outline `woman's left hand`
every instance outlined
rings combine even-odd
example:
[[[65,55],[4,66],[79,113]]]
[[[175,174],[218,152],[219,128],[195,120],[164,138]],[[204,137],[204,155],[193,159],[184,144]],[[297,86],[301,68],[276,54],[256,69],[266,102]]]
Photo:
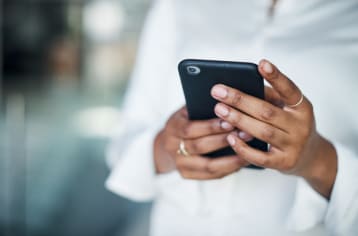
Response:
[[[259,72],[273,87],[265,87],[266,101],[254,97],[229,87],[222,85],[217,85],[212,88],[212,96],[219,101],[215,108],[215,113],[222,119],[228,122],[239,129],[253,136],[270,144],[269,152],[263,152],[251,147],[238,137],[234,132],[227,137],[228,141],[237,154],[248,162],[258,166],[275,169],[287,174],[302,176],[310,183],[313,188],[327,198],[329,198],[335,179],[337,170],[337,157],[335,149],[332,144],[325,139],[317,132],[314,117],[313,107],[309,100],[305,98],[298,87],[272,64],[266,60],[262,60],[259,64]]]

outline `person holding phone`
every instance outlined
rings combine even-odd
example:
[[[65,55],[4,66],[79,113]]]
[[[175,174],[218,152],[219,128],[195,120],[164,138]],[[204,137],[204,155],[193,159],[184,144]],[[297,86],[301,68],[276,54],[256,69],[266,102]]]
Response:
[[[307,1],[285,0],[276,1],[266,0],[243,1],[233,0],[217,1],[159,0],[154,3],[144,31],[139,55],[123,108],[123,121],[108,150],[108,161],[113,170],[105,185],[112,191],[137,201],[154,201],[152,213],[150,235],[358,235],[358,152],[356,143],[358,135],[358,110],[353,106],[357,100],[358,52],[358,1],[311,0]],[[222,84],[214,85],[210,95],[218,101],[214,109],[217,118],[198,121],[189,120],[176,68],[179,61],[184,58],[197,58],[223,60],[257,62],[259,72],[268,84],[265,89],[265,100],[259,99]],[[205,154],[229,145],[236,151],[233,155],[210,159]],[[256,137],[270,144],[268,152],[263,152],[252,148],[245,143]],[[245,168],[251,164],[266,168],[262,170]]]

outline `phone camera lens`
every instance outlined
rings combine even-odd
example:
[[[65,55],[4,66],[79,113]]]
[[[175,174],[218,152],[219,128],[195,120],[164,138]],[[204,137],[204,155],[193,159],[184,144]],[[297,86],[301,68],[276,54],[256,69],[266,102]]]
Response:
[[[196,66],[188,66],[187,68],[187,72],[191,75],[198,75],[200,72],[200,68]]]

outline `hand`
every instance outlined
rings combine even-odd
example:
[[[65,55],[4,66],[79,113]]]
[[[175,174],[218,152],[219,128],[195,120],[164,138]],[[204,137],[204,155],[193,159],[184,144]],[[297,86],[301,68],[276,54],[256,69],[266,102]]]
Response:
[[[215,119],[203,121],[189,121],[186,108],[182,108],[170,117],[164,129],[156,137],[154,145],[154,155],[156,168],[158,173],[165,173],[177,169],[184,178],[193,179],[214,179],[223,177],[240,169],[242,166],[247,165],[247,162],[236,156],[228,156],[219,158],[211,159],[201,156],[204,154],[229,146],[226,138],[229,133],[234,130],[232,125],[219,119]],[[186,151],[191,155],[188,156],[178,154],[179,144],[181,140],[184,142]],[[250,135],[245,137],[250,139]]]
[[[268,152],[263,152],[249,146],[234,134],[227,135],[228,141],[237,154],[248,162],[258,166],[275,169],[287,174],[291,174],[304,177],[317,191],[329,199],[330,194],[335,178],[337,170],[337,159],[335,150],[332,144],[322,137],[316,130],[313,108],[309,100],[303,96],[301,92],[296,85],[283,74],[273,65],[264,59],[259,65],[259,72],[273,87],[266,87],[266,101],[256,98],[232,88],[222,85],[217,85],[212,88],[212,96],[219,101],[215,108],[215,113],[222,119],[228,122],[237,128],[253,136],[270,144],[270,148]],[[299,105],[293,106],[299,101]],[[276,105],[281,103],[281,107]]]

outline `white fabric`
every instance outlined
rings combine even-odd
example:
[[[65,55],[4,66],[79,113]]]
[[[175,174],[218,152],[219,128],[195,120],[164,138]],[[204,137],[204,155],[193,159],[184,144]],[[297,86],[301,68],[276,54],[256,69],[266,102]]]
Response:
[[[137,64],[128,91],[123,109],[124,116],[117,134],[108,150],[108,161],[113,170],[106,183],[109,189],[134,200],[143,201],[155,200],[151,220],[151,236],[184,235],[358,235],[358,160],[357,149],[358,127],[358,110],[355,104],[358,100],[358,0],[279,0],[274,18],[268,18],[267,13],[271,0],[157,0],[151,10],[143,33]],[[262,171],[245,169],[219,180],[205,181],[183,180],[177,172],[156,176],[153,161],[153,141],[156,134],[164,125],[170,114],[185,103],[177,72],[177,63],[184,58],[216,59],[257,62],[262,58],[270,59],[297,84],[314,105],[317,125],[319,132],[334,143],[338,153],[338,171],[331,198],[329,202],[318,194],[301,178],[286,175],[267,169]]]

